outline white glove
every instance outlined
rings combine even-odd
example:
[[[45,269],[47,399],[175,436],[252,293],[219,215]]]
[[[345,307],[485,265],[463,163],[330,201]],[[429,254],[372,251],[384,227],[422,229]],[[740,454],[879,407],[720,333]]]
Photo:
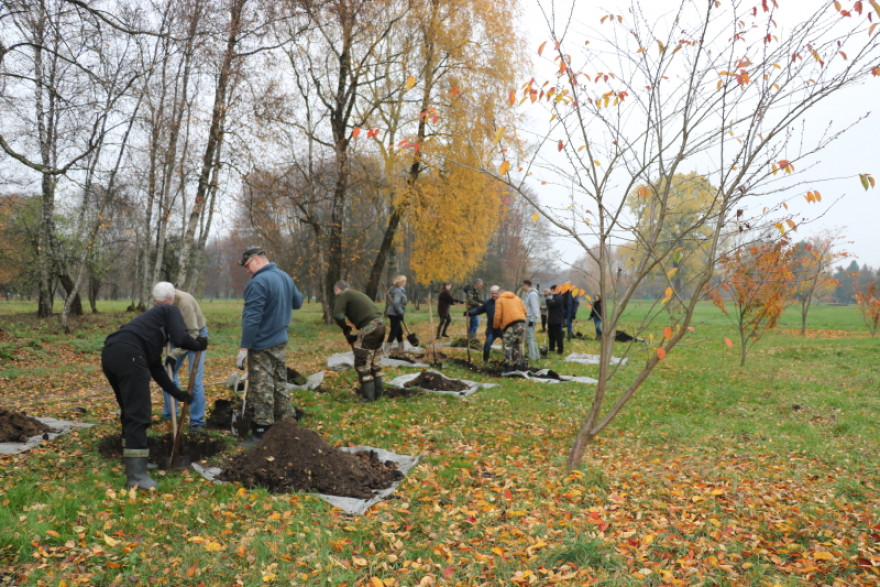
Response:
[[[248,355],[248,351],[243,349],[244,350],[240,350],[236,358],[236,365],[239,370],[245,370],[245,363]]]

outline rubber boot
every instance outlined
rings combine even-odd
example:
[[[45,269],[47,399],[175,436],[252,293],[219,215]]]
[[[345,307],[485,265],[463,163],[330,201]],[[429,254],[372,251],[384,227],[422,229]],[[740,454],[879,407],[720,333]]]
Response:
[[[438,325],[437,330],[437,332],[435,338],[437,339],[441,338],[442,334],[442,329],[440,325]]]
[[[383,382],[381,377],[374,377],[373,382],[374,382],[375,396],[376,400],[381,399],[384,394]]]
[[[138,487],[141,491],[147,491],[156,487],[157,483],[147,474],[148,457],[124,457],[125,467],[127,480],[126,483],[126,488]]]
[[[362,401],[367,402],[372,402],[376,400],[375,382],[372,378],[371,380],[361,382],[361,391]]]
[[[265,433],[271,425],[252,423],[252,434],[249,439],[239,444],[240,447],[249,448],[253,447],[261,441]]]

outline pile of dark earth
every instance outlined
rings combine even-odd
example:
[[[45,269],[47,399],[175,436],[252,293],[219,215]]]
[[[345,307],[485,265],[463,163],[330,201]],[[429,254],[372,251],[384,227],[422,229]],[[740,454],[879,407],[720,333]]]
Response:
[[[242,410],[242,398],[236,396],[231,399],[216,399],[206,419],[206,427],[211,429],[231,431],[234,425],[236,435],[240,438],[248,438],[251,433],[251,422],[253,418],[253,404],[249,402],[243,414]],[[306,412],[294,406],[295,418],[300,421],[307,416]]]
[[[504,372],[503,366],[500,362],[491,360],[483,364],[480,358],[475,361],[469,362],[465,359],[459,358],[450,358],[447,362],[457,365],[475,373],[496,377],[501,377]]]
[[[42,435],[44,439],[48,439],[48,432],[54,432],[53,429],[39,421],[23,413],[0,408],[0,442],[24,443],[34,436]]]
[[[479,364],[475,362],[469,364],[465,359],[455,358],[450,358],[450,362],[469,370],[480,374],[497,377],[501,377],[506,371],[501,363],[497,361],[490,361],[487,363]],[[534,378],[561,380],[561,376],[553,370],[549,369],[537,369],[531,368],[524,371]],[[544,373],[539,374],[539,371],[547,371]]]
[[[428,371],[423,371],[414,379],[404,384],[404,387],[411,388],[417,388],[434,391],[448,391],[457,392],[469,389],[469,385],[461,381],[444,377],[440,374]]]
[[[390,398],[404,398],[419,395],[423,393],[421,389],[409,387],[399,387],[383,386],[383,397]]]
[[[190,462],[194,462],[214,456],[222,452],[225,448],[226,444],[222,438],[203,434],[189,434],[184,431],[173,465],[178,466],[187,466]],[[150,462],[162,469],[168,468],[173,446],[173,436],[169,433],[162,436],[147,435]],[[98,447],[99,454],[107,459],[118,459],[122,457],[122,439],[120,434],[106,436],[100,440]]]
[[[449,343],[450,347],[459,348],[468,348],[468,337],[458,337],[453,339]],[[474,337],[470,339],[470,348],[473,350],[482,351],[483,345],[483,341],[481,337]]]
[[[234,458],[218,477],[223,480],[239,482],[247,488],[261,487],[276,493],[295,491],[316,492],[338,496],[366,499],[373,497],[375,491],[387,488],[403,477],[393,462],[381,462],[373,450],[355,454],[345,452],[331,445],[317,433],[301,426],[294,419],[287,419],[272,426],[257,445]]]

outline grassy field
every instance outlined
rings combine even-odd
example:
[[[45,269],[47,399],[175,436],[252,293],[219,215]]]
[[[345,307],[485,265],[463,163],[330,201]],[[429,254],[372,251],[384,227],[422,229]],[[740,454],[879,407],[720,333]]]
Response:
[[[570,383],[548,385],[509,379],[465,399],[427,394],[363,405],[356,402],[354,372],[327,372],[323,393],[294,391],[294,403],[309,415],[302,423],[337,445],[370,445],[423,458],[389,500],[377,504],[363,517],[348,517],[309,494],[276,495],[229,485],[212,485],[191,471],[158,473],[159,491],[147,495],[124,492],[122,464],[102,458],[96,448],[102,437],[118,433],[117,408],[98,364],[103,338],[126,320],[122,304],[101,303],[101,314],[83,317],[71,335],[60,334],[56,320],[40,323],[32,316],[36,304],[0,302],[0,408],[98,424],[93,428],[62,436],[20,456],[0,457],[0,585],[451,585],[877,585],[880,579],[880,340],[869,337],[854,307],[815,307],[806,337],[799,336],[800,316],[794,308],[751,352],[745,369],[738,366],[739,350],[726,348],[723,337],[738,340],[730,322],[709,304],[700,307],[687,342],[674,350],[609,428],[590,446],[582,468],[568,472],[563,464],[594,387]],[[202,302],[212,333],[206,368],[208,402],[229,395],[222,383],[234,369],[241,302]],[[348,349],[338,329],[322,325],[316,304],[295,313],[287,364],[307,375],[324,368],[327,355]],[[597,368],[551,359],[539,363],[564,374],[595,375]],[[621,387],[650,349],[637,345],[615,383]],[[424,341],[430,339],[427,310],[408,312],[408,321]],[[596,341],[576,340],[573,352],[598,353]],[[636,324],[644,307],[635,306],[622,327]],[[464,377],[465,371],[447,366],[446,375]],[[389,369],[388,379],[412,369]],[[592,325],[583,319],[579,329],[592,333]],[[158,391],[153,400],[155,416],[160,408]],[[464,332],[460,317],[451,330]]]

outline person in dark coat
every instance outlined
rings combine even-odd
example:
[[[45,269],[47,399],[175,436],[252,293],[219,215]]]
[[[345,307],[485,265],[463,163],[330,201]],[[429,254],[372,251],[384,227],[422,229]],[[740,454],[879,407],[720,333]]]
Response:
[[[452,284],[448,282],[444,283],[438,297],[438,312],[439,322],[438,324],[436,338],[448,338],[447,329],[451,322],[450,309],[451,305],[462,302],[454,298],[451,293]]]
[[[563,354],[563,328],[565,321],[565,306],[563,295],[558,292],[559,286],[554,285],[550,290],[544,290],[544,294],[548,311],[548,327],[549,351],[552,352],[556,349],[558,354]]]
[[[403,342],[403,330],[402,326],[408,301],[406,293],[407,278],[403,275],[398,275],[394,280],[393,284],[388,293],[390,297],[386,305],[386,312],[390,321],[390,327],[387,341],[389,350],[405,350],[405,346]]]
[[[591,311],[589,318],[593,320],[597,339],[602,337],[602,300],[600,295],[596,295],[593,301]]]
[[[483,304],[467,312],[467,315],[474,317],[485,312],[487,319],[486,338],[483,349],[483,362],[488,361],[493,341],[502,337],[502,330],[494,328],[494,324],[495,304],[500,292],[500,287],[494,284],[490,289],[490,298],[486,300]]]
[[[147,442],[147,430],[150,425],[152,412],[150,390],[151,378],[164,390],[179,401],[192,402],[192,395],[179,389],[169,377],[162,360],[162,352],[169,341],[177,347],[200,352],[207,348],[207,337],[199,336],[194,339],[189,334],[180,309],[174,306],[174,287],[169,283],[170,291],[160,299],[156,298],[156,305],[133,319],[105,339],[101,361],[102,370],[113,390],[120,409],[123,444],[123,452],[128,488],[137,487],[145,491],[156,487],[156,483],[147,473],[149,450]]]

